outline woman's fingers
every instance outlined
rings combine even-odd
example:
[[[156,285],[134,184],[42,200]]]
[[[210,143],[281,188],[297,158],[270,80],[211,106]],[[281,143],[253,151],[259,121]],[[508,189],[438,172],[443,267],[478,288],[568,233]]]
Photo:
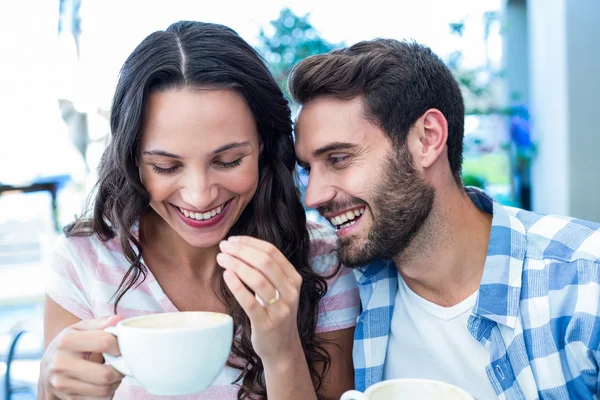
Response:
[[[238,259],[250,266],[264,275],[273,285],[273,286],[278,288],[289,282],[289,279],[284,272],[282,267],[268,254],[262,251],[241,242],[236,242],[222,241],[220,244],[221,251]]]
[[[45,373],[44,384],[49,392],[62,399],[97,398],[111,398],[122,380],[124,376],[110,366],[88,360],[90,353],[109,353],[117,356],[120,355],[117,338],[102,329],[117,323],[121,318],[117,316],[106,318],[100,318],[89,320],[83,320],[67,329],[54,339],[46,351],[44,365]]]
[[[266,305],[272,299],[276,297],[276,288],[274,285],[263,273],[252,267],[245,262],[226,253],[220,253],[217,257],[217,261],[222,267],[235,273],[235,275],[262,299]]]
[[[250,319],[254,322],[260,322],[265,320],[268,316],[266,309],[261,306],[256,300],[254,295],[245,287],[243,283],[234,271],[230,269],[226,269],[223,274],[223,279],[238,302]]]
[[[109,326],[116,325],[119,321],[123,319],[122,317],[117,315],[106,317],[101,317],[93,319],[86,319],[82,320],[75,324],[71,326],[71,329],[81,331],[98,330],[102,330]]]
[[[245,254],[250,259],[244,260],[257,268],[261,268],[261,265],[255,265],[251,262],[256,259],[257,263],[266,260],[261,257],[256,256],[256,251],[268,258],[276,265],[280,268],[283,274],[292,280],[298,275],[294,267],[280,251],[277,247],[270,243],[250,236],[235,236],[230,238],[224,242],[231,244],[233,250],[245,250]],[[249,252],[250,249],[255,250],[255,252]]]
[[[109,365],[103,364],[99,364],[73,356],[61,358],[57,357],[52,368],[55,375],[63,375],[79,381],[87,382],[96,385],[109,385],[121,382],[124,376]]]
[[[50,377],[50,382],[54,389],[54,395],[62,399],[87,399],[91,398],[98,399],[111,399],[119,385],[121,381],[107,385],[97,385],[61,375]]]
[[[76,353],[105,353],[117,356],[121,354],[118,346],[118,342],[115,336],[107,332],[99,330],[91,331],[68,330],[58,340],[57,348],[60,350]]]

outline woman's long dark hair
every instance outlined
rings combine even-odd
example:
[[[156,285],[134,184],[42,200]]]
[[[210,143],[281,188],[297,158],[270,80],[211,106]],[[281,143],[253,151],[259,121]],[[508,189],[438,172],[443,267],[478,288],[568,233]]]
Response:
[[[110,122],[112,138],[101,160],[91,215],[80,218],[64,229],[67,236],[97,235],[102,240],[107,241],[117,237],[124,253],[131,266],[123,278],[115,297],[115,313],[119,302],[133,286],[142,282],[148,273],[142,262],[142,250],[140,242],[131,229],[145,213],[151,212],[148,193],[140,181],[136,160],[148,96],[152,93],[179,88],[231,88],[244,96],[255,118],[263,149],[259,161],[259,182],[256,194],[229,233],[256,237],[274,244],[294,266],[303,279],[298,312],[298,330],[315,385],[320,387],[331,358],[315,333],[319,302],[326,290],[325,279],[312,271],[309,262],[309,239],[304,211],[295,182],[295,163],[290,112],[287,101],[262,60],[255,50],[231,29],[221,25],[200,22],[183,21],[172,24],[168,29],[151,34],[136,48],[123,65],[112,104]],[[251,398],[266,398],[264,368],[251,343],[251,325],[248,317],[229,291],[222,278],[222,269],[216,268],[215,289],[233,318],[235,329],[241,334],[234,339],[232,350],[235,362],[229,365],[240,370],[238,399]]]

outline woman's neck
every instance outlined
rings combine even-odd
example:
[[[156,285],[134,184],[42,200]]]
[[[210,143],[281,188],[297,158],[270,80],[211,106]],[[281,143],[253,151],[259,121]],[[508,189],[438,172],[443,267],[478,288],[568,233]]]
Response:
[[[143,251],[144,258],[147,263],[158,265],[168,265],[170,269],[180,271],[181,274],[193,276],[203,281],[210,279],[213,275],[214,270],[217,266],[216,261],[216,256],[219,251],[218,246],[214,246],[209,248],[199,248],[191,245],[181,238],[179,234],[157,214],[153,210],[141,218],[139,229],[139,238]]]

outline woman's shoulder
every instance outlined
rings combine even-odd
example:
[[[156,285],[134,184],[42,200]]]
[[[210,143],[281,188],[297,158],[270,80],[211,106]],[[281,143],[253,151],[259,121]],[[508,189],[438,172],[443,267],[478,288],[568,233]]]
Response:
[[[319,316],[317,326],[317,332],[322,333],[350,328],[356,325],[357,318],[360,313],[360,299],[356,281],[351,271],[340,263],[338,256],[338,239],[333,227],[309,221],[308,226],[311,242],[311,264],[314,271],[326,278],[327,286],[327,292],[320,302],[319,307]]]
[[[329,226],[320,223],[309,221],[307,224],[310,240],[310,250],[309,255],[314,272],[326,275],[333,273],[338,267],[339,263],[337,251],[338,247],[338,241],[337,236],[333,228]]]
[[[60,256],[66,259],[86,259],[97,258],[97,247],[98,239],[96,235],[85,236],[83,235],[71,235],[63,233],[59,234],[54,241],[52,249],[52,254]]]
[[[101,260],[122,259],[123,253],[119,237],[115,237],[104,241],[97,233],[81,234],[69,234],[62,232],[54,241],[52,248],[51,254],[71,261],[75,266],[84,265],[96,265]]]
[[[331,253],[337,251],[338,241],[337,235],[332,227],[317,222],[309,221],[307,225],[310,241],[310,257],[312,258],[321,255]]]

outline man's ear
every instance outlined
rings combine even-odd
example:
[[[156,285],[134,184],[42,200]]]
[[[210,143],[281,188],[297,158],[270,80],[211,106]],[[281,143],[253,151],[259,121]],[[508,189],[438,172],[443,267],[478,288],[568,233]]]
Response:
[[[426,169],[433,165],[446,148],[448,136],[448,125],[445,117],[438,109],[429,109],[422,115],[414,126],[414,134],[417,136],[413,138],[413,148],[412,153],[414,161],[423,169]]]

